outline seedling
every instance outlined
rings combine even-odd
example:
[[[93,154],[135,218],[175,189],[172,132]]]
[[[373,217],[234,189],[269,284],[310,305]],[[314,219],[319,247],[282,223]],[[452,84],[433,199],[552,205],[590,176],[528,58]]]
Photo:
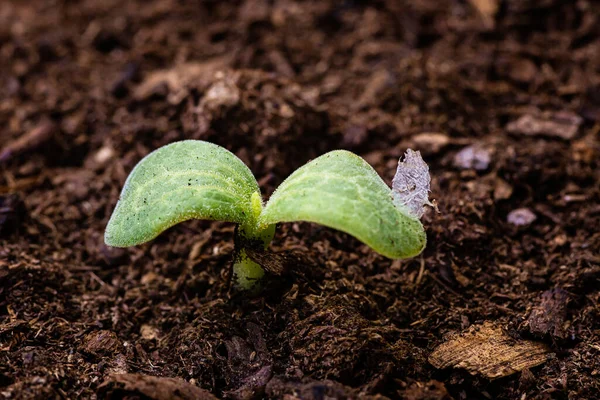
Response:
[[[106,228],[105,241],[108,246],[125,247],[145,243],[177,223],[194,218],[199,219],[228,221],[238,224],[236,231],[233,273],[236,285],[242,289],[253,290],[264,274],[263,268],[248,257],[246,250],[258,246],[267,247],[273,238],[277,223],[299,221],[315,222],[351,234],[384,256],[395,259],[412,257],[420,253],[426,245],[426,236],[420,220],[424,204],[428,204],[429,178],[428,168],[417,152],[408,151],[404,162],[400,164],[391,190],[367,162],[351,152],[340,150],[330,152],[315,159],[297,170],[284,181],[264,206],[258,184],[249,168],[231,152],[215,144],[193,139],[169,144],[151,153],[139,162],[127,179],[119,200]]]

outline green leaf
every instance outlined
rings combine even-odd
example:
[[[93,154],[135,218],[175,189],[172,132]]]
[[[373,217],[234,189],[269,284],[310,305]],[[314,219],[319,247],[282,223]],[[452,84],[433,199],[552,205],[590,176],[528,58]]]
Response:
[[[259,218],[259,224],[266,225],[281,222],[304,221],[314,222],[346,232],[354,236],[384,256],[391,258],[405,258],[414,256],[420,253],[426,244],[426,235],[419,219],[409,214],[408,210],[394,204],[391,190],[368,163],[358,156],[348,151],[332,151],[303,166],[286,179],[271,197]]]
[[[260,191],[258,185],[248,167],[232,153],[217,145],[202,141],[188,140],[170,144],[156,150],[148,155],[137,164],[127,179],[119,200],[106,229],[105,240],[107,245],[118,247],[132,246],[149,241],[170,227],[180,222],[194,218],[201,219],[229,221],[241,224],[255,224],[255,218],[252,203],[252,194]]]

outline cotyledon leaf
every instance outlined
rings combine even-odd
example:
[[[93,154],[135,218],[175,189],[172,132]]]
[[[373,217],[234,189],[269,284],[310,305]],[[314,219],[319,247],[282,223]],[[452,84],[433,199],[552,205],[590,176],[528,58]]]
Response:
[[[253,175],[247,166],[231,152],[215,144],[196,140],[187,140],[170,144],[153,151],[138,163],[127,179],[116,207],[110,219],[105,232],[105,241],[107,245],[118,247],[132,246],[149,241],[168,228],[180,222],[194,218],[198,219],[219,220],[245,224],[256,221],[252,211],[252,193],[260,193],[258,185]]]
[[[354,236],[384,256],[391,258],[405,258],[415,256],[422,251],[426,243],[426,235],[420,220],[401,206],[395,206],[391,190],[368,163],[358,156],[348,151],[339,150],[330,152],[317,158],[297,170],[284,181],[271,197],[259,217],[259,224],[266,225],[281,222],[304,221],[314,222],[346,232]]]

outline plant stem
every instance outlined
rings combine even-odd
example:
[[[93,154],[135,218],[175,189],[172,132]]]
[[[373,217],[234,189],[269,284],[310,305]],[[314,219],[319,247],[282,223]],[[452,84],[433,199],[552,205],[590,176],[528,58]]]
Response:
[[[233,268],[233,278],[235,286],[244,290],[256,292],[260,290],[260,281],[264,275],[264,270],[260,265],[249,258],[246,251],[247,247],[262,247],[266,249],[273,238],[275,231],[275,224],[262,229],[258,226],[257,222],[263,207],[260,194],[257,192],[252,195],[251,202],[251,207],[253,214],[247,224],[239,226],[236,232],[235,242],[236,250]]]
[[[241,289],[249,291],[254,291],[260,289],[259,283],[264,275],[264,271],[262,267],[248,257],[244,248],[242,248],[236,256],[236,259],[233,266],[233,271],[235,286]]]

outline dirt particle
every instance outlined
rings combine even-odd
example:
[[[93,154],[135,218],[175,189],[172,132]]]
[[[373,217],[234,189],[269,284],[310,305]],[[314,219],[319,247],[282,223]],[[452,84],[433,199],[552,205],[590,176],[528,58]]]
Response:
[[[111,355],[121,350],[122,344],[114,332],[106,330],[100,330],[98,331],[94,331],[88,334],[84,337],[81,349],[84,353],[97,356],[102,355]]]
[[[509,73],[510,78],[517,82],[522,83],[528,83],[534,81],[538,72],[536,65],[531,60],[525,59],[515,60],[510,66]]]
[[[529,225],[535,221],[537,217],[530,209],[526,208],[520,208],[512,211],[507,215],[507,222],[513,225],[518,226],[525,226]]]
[[[498,178],[495,183],[494,191],[493,194],[494,200],[498,201],[499,200],[507,200],[512,196],[513,192],[513,187],[509,183],[502,179]]]
[[[154,340],[160,337],[160,331],[155,327],[147,324],[143,324],[140,329],[140,333],[141,337],[145,340]]]
[[[94,161],[98,164],[103,166],[104,165],[110,160],[112,159],[114,155],[114,151],[112,147],[110,146],[104,146],[94,154]]]
[[[284,118],[292,118],[296,115],[295,114],[293,110],[289,105],[284,103],[285,104],[281,104],[279,114]]]
[[[491,152],[486,148],[480,145],[472,145],[464,148],[457,153],[454,158],[453,161],[454,166],[461,169],[473,169],[477,171],[483,171],[488,169],[491,161]]]
[[[221,75],[221,79],[210,86],[202,100],[201,99],[200,107],[204,107],[209,110],[212,110],[222,106],[232,107],[240,101],[240,93],[239,89],[235,84],[232,79],[223,79],[223,75]]]

